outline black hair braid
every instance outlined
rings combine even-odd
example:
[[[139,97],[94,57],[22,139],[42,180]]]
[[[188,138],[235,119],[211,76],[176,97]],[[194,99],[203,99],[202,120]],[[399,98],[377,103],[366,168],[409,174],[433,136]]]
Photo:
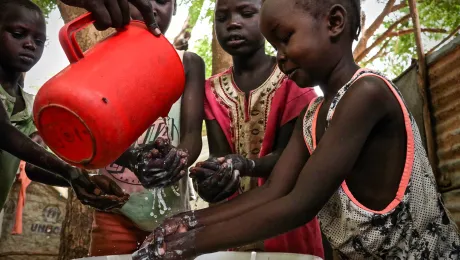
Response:
[[[361,20],[361,0],[348,0],[351,1],[351,6],[353,9],[354,13],[352,18],[351,25],[351,29],[352,37],[356,40],[358,40],[360,34],[362,29]]]

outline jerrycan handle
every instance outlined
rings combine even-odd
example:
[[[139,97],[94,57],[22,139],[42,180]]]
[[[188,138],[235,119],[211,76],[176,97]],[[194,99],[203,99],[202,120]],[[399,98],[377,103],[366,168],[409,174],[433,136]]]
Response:
[[[88,12],[80,16],[68,23],[64,25],[61,29],[59,33],[59,39],[62,47],[70,63],[74,63],[85,57],[76,39],[76,33],[85,28],[94,22],[91,13]]]

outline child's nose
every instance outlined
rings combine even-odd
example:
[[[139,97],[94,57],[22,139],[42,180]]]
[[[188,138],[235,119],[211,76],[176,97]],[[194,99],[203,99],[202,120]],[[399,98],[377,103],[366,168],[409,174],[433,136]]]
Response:
[[[227,27],[228,30],[236,29],[240,29],[242,27],[241,24],[240,20],[236,18],[237,19],[233,18],[230,18],[228,22]]]
[[[37,47],[35,42],[33,38],[32,40],[32,37],[27,37],[25,42],[24,44],[24,48],[34,51],[35,51]]]
[[[283,52],[282,50],[278,49],[277,52],[277,56],[276,56],[278,64],[284,64],[282,63],[286,62],[286,56]]]

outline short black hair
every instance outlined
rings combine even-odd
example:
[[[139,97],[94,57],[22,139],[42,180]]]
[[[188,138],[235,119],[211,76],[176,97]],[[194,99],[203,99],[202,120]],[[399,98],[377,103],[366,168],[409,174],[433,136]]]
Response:
[[[362,28],[361,27],[361,0],[295,0],[297,5],[300,5],[306,10],[310,13],[316,18],[320,18],[319,17],[330,9],[334,4],[341,4],[346,9],[348,16],[348,21],[352,38],[357,40]]]
[[[29,0],[0,0],[0,19],[3,19],[4,15],[8,12],[8,8],[15,6],[23,7],[24,8],[38,12],[40,15],[44,17],[42,11],[38,5]]]

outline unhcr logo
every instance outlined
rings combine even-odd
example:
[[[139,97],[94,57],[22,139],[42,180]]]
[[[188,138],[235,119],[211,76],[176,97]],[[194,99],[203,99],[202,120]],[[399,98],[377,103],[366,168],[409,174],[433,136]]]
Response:
[[[48,223],[56,223],[59,221],[61,214],[61,212],[58,206],[56,205],[47,205],[43,210],[43,220]]]

